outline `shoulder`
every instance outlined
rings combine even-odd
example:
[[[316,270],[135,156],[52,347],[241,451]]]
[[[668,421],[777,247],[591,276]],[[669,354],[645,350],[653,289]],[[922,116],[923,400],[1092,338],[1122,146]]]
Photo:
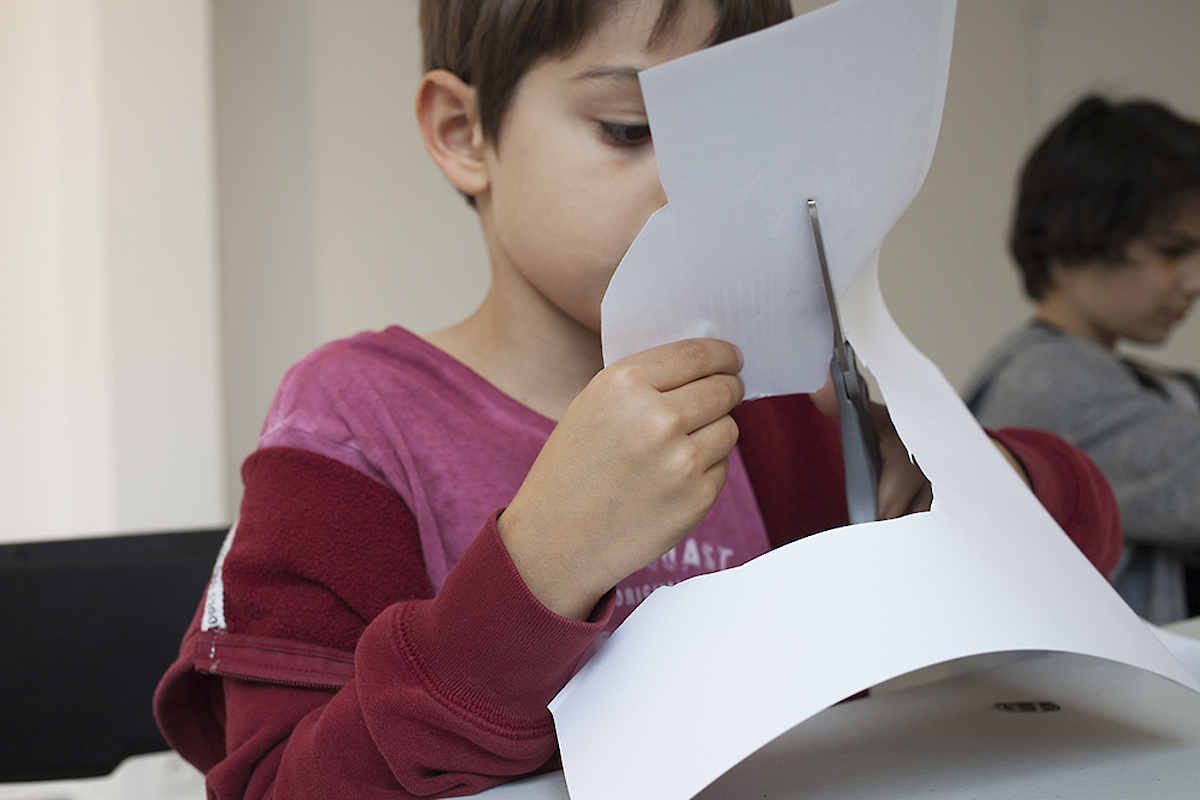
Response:
[[[1129,374],[1114,355],[1097,344],[1071,336],[1058,334],[1046,334],[1042,339],[1032,342],[1014,357],[1008,370],[1012,379],[1033,383],[1048,382],[1059,387],[1097,383],[1109,383],[1116,378],[1119,382],[1132,384]]]
[[[379,479],[372,454],[362,452],[377,443],[390,440],[394,416],[402,409],[429,405],[427,398],[457,380],[461,382],[463,366],[404,328],[392,327],[379,331],[369,331],[327,343],[305,356],[288,370],[281,381],[265,419],[258,442],[259,447],[281,446],[312,450],[342,461]]]
[[[403,328],[391,327],[384,330],[365,332],[327,343],[308,354],[289,369],[282,379],[269,412],[264,433],[274,426],[284,424],[303,424],[314,416],[330,415],[337,417],[354,416],[376,404],[424,392],[431,386],[446,382],[460,365],[449,356]]]
[[[1115,388],[1134,388],[1134,383],[1128,372],[1112,354],[1096,344],[1037,326],[1028,326],[1010,336],[989,355],[966,385],[964,395],[973,411],[977,412],[994,406],[1041,402],[1048,397],[1058,398]]]
[[[403,371],[406,367],[434,363],[440,359],[451,360],[447,356],[434,348],[419,337],[403,328],[395,326],[377,331],[367,331],[326,343],[309,353],[288,369],[280,386],[287,388],[302,387],[315,381],[340,375],[386,373]]]
[[[986,357],[968,384],[972,386],[982,383],[1001,375],[1028,374],[1050,367],[1057,368],[1066,365],[1078,364],[1088,371],[1122,370],[1118,361],[1105,349],[1093,343],[1037,325],[1030,325],[1012,333]]]

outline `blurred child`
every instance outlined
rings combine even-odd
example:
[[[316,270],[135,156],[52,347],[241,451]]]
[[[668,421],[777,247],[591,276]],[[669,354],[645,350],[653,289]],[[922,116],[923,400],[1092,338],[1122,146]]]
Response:
[[[1153,102],[1137,101],[1113,104],[1096,96],[1082,100],[1048,131],[1032,153],[1022,173],[1010,244],[1034,307],[1033,320],[1001,345],[986,361],[967,387],[968,403],[984,425],[1021,425],[1053,431],[1083,449],[1104,472],[1119,502],[1126,544],[1120,563],[1111,576],[1115,587],[1140,615],[1159,624],[1200,613],[1200,382],[1194,374],[1175,372],[1122,357],[1117,351],[1122,341],[1161,344],[1182,321],[1200,290],[1200,126]]]
[[[805,395],[739,405],[741,356],[728,342],[696,339],[658,347],[603,368],[598,327],[601,297],[619,260],[649,216],[664,203],[637,71],[790,17],[787,0],[427,0],[421,5],[427,72],[417,94],[417,116],[430,157],[477,210],[491,266],[491,288],[476,313],[451,328],[421,337],[400,328],[362,334],[318,349],[288,372],[267,417],[258,450],[245,461],[242,509],[201,608],[156,696],[157,717],[171,744],[206,773],[211,796],[221,798],[339,798],[441,796],[468,793],[556,766],[555,730],[546,705],[603,637],[653,588],[746,562],[769,548],[847,521],[837,428]],[[1097,565],[1106,570],[1118,547],[1107,486],[1079,452],[1046,433],[997,433],[1023,465],[1042,499]],[[889,517],[929,506],[929,486],[889,426],[884,427],[881,506]]]

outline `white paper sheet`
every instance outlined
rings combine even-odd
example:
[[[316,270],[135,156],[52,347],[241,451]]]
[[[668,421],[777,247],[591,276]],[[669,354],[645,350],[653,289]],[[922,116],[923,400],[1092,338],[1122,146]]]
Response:
[[[831,343],[829,316],[808,219],[807,198],[817,198],[832,279],[839,292],[863,268],[917,192],[932,160],[944,99],[954,15],[954,2],[923,0],[915,3],[842,2],[795,20],[643,72],[640,77],[654,138],[660,177],[670,202],[649,221],[616,271],[603,302],[601,326],[606,363],[658,344],[694,336],[716,336],[736,343],[747,357],[743,373],[748,397],[813,391],[825,381]]]
[[[1149,670],[1200,692],[1199,686],[1075,548],[988,440],[944,378],[902,335],[885,307],[877,281],[879,245],[924,180],[940,121],[953,24],[954,0],[845,0],[813,14],[643,73],[643,84],[669,205],[651,219],[618,270],[604,305],[603,329],[608,360],[655,344],[697,334],[731,339],[746,353],[745,378],[753,396],[811,390],[823,383],[830,354],[829,324],[803,204],[815,195],[846,329],[855,349],[877,380],[901,436],[934,485],[935,505],[930,513],[828,531],[782,548],[735,569],[654,591],[551,704],[572,800],[636,797],[685,800],[774,737],[849,695],[912,670],[959,657],[1004,650],[1056,650],[1098,656]]]
[[[1192,677],[1196,681],[1200,684],[1200,640],[1157,626],[1147,622],[1147,626]]]

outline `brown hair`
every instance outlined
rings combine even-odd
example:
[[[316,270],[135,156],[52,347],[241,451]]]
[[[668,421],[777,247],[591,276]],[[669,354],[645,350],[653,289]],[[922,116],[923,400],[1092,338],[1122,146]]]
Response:
[[[1010,250],[1021,272],[1026,294],[1039,301],[1051,285],[1051,265],[1071,266],[1094,261],[1115,266],[1124,263],[1129,245],[1157,224],[1169,223],[1182,201],[1200,192],[1200,123],[1177,115],[1159,102],[1138,99],[1115,103],[1097,95],[1083,98],[1052,126],[1033,150],[1021,172],[1010,236]]]
[[[476,90],[484,135],[495,142],[518,81],[533,64],[544,57],[567,55],[582,43],[586,36],[625,0],[422,0],[420,10],[425,70],[442,69],[450,71]],[[791,18],[790,0],[712,0],[719,14],[709,45],[734,38]],[[664,0],[650,43],[669,31],[684,5],[685,0]]]

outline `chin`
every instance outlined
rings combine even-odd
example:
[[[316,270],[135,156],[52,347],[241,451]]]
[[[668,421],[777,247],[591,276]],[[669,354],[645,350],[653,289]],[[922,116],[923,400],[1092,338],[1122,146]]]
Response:
[[[1161,345],[1165,343],[1171,333],[1170,328],[1161,331],[1145,332],[1141,332],[1137,335],[1133,335],[1126,337],[1129,341],[1142,345]]]

